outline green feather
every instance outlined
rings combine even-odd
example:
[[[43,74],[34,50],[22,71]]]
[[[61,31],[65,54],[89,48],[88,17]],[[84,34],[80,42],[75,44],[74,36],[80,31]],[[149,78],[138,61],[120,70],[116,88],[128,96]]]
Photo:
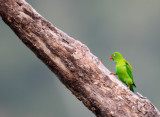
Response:
[[[130,85],[130,89],[133,93],[134,92],[133,85]]]
[[[129,62],[125,60],[119,52],[115,52],[113,53],[112,53],[111,57],[115,63],[116,67],[115,65],[116,73],[117,76],[118,74],[119,79],[129,87],[130,87],[130,90],[134,92],[133,86],[137,87],[136,86],[133,81],[132,68]]]

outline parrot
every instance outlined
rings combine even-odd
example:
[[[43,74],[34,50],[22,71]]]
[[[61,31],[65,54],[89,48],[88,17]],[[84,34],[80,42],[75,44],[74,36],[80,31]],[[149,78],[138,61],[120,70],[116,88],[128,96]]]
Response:
[[[115,65],[115,69],[116,73],[111,72],[110,74],[113,75],[118,75],[118,77],[122,82],[126,84],[131,91],[134,92],[133,86],[136,87],[135,83],[133,82],[132,69],[131,65],[130,64],[127,60],[125,60],[121,54],[122,53],[117,52],[113,52],[110,57],[110,59],[112,59],[114,61]]]

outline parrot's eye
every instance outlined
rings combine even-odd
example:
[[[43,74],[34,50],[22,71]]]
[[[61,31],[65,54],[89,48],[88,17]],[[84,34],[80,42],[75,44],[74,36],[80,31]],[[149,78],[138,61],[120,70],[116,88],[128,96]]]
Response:
[[[115,57],[117,55],[114,54],[113,56]]]

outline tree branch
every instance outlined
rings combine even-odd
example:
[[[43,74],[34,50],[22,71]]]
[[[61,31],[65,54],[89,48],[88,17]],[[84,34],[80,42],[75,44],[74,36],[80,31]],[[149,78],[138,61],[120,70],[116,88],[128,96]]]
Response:
[[[97,117],[145,117],[160,117],[160,113],[152,103],[148,99],[143,97],[144,96],[137,95],[128,90],[126,86],[125,86],[118,80],[114,76],[110,75],[110,71],[102,65],[102,64],[90,51],[85,45],[78,41],[70,37],[66,34],[54,26],[46,20],[31,7],[28,3],[23,0],[0,0],[0,15],[5,23],[9,25],[16,34],[22,42],[32,50],[37,56],[40,59],[47,65],[50,70],[54,72],[63,84],[80,100],[92,111],[94,112]]]

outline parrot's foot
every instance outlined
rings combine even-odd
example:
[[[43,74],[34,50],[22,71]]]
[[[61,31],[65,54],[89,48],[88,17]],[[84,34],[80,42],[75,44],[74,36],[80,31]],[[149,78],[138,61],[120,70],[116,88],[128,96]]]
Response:
[[[116,73],[111,72],[110,75],[116,75]]]

